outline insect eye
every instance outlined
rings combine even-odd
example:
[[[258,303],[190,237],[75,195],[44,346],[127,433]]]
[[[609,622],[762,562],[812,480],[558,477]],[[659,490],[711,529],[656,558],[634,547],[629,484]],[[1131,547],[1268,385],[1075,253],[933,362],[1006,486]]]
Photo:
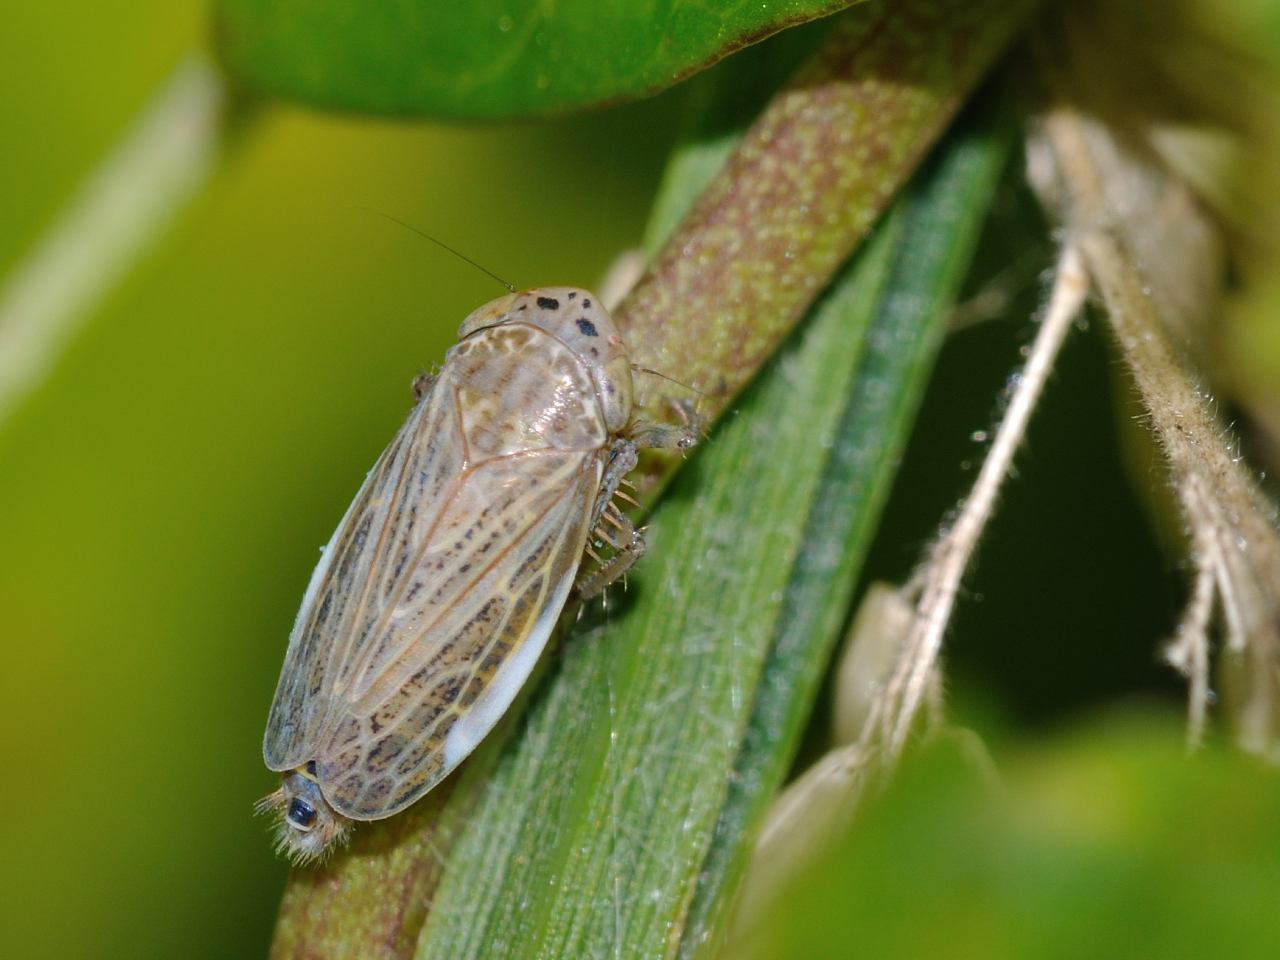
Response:
[[[287,817],[293,825],[302,829],[309,829],[316,817],[316,811],[309,803],[302,799],[295,797],[291,802],[288,809]]]

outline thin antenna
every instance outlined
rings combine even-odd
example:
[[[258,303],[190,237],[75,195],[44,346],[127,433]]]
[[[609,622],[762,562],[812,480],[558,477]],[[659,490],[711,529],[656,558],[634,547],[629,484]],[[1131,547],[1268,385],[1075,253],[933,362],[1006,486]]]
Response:
[[[632,364],[632,369],[636,371],[654,376],[686,389],[696,394],[701,398],[706,399],[707,395],[691,385],[671,377],[655,370],[634,364]]]
[[[468,257],[439,239],[396,217],[378,210],[362,208],[397,224],[442,248],[501,284],[508,292],[516,293],[516,287],[476,261]]]

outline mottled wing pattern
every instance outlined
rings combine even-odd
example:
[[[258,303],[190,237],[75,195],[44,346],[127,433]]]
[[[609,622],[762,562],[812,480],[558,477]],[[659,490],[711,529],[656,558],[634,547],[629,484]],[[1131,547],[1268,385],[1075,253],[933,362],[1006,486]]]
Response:
[[[540,451],[513,473],[502,459],[473,469],[441,520],[440,531],[425,550],[401,602],[391,609],[350,679],[345,715],[336,720],[317,757],[317,774],[329,802],[339,813],[361,820],[387,816],[412,803],[464,758],[507,708],[531,670],[562,607],[583,552],[591,506],[599,482],[600,458],[592,451]]]
[[[421,503],[438,503],[456,483],[465,466],[465,448],[452,407],[453,395],[437,383],[424,396],[367,477],[326,548],[310,582],[294,625],[263,741],[267,768],[281,771],[295,768],[312,759],[333,699],[332,665],[347,661],[360,636],[353,625],[365,600],[364,588],[389,549],[397,549],[397,561],[401,566],[427,528],[427,519],[418,515]]]
[[[542,331],[516,324],[477,332],[452,349],[440,379],[381,458],[334,537],[304,599],[270,717],[264,751],[268,767],[283,771],[313,760],[326,799],[340,813],[360,820],[388,816],[411,803],[458,764],[505,710],[531,669],[563,605],[581,557],[600,481],[605,435],[589,374],[569,349]]]

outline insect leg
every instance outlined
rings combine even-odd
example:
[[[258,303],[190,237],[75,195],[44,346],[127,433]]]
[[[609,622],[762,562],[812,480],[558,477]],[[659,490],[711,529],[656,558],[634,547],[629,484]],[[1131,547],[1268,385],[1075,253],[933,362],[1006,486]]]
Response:
[[[591,599],[622,576],[645,551],[644,535],[612,502],[620,484],[637,463],[636,445],[628,437],[614,440],[608,451],[600,487],[591,515],[592,538],[603,541],[614,550],[613,555],[602,561],[589,547],[587,551],[598,564],[596,569],[579,580],[576,591],[581,599]]]
[[[692,405],[676,402],[675,406],[681,415],[682,424],[645,424],[636,426],[627,436],[616,439],[609,448],[599,491],[591,516],[592,536],[607,543],[615,553],[599,565],[597,569],[579,581],[576,590],[581,599],[590,599],[621,577],[646,551],[643,530],[636,528],[631,520],[611,503],[616,495],[633,503],[632,499],[617,489],[638,462],[637,447],[687,450],[697,443],[699,435],[697,417]],[[601,523],[605,520],[616,529],[610,530]]]
[[[591,527],[596,527],[607,505],[611,502],[618,487],[625,477],[637,464],[636,444],[628,438],[619,438],[612,443],[607,454],[599,491],[591,515]]]
[[[611,507],[607,515],[615,526],[619,528],[618,534],[601,529],[595,533],[614,547],[616,552],[589,575],[580,580],[576,586],[576,591],[580,599],[588,600],[596,596],[626,573],[634,563],[644,555],[646,547],[642,529],[637,529],[627,517]]]
[[[693,404],[685,401],[673,401],[669,402],[679,415],[680,423],[640,423],[635,425],[627,437],[636,448],[652,448],[688,450],[697,444],[700,434],[700,424]]]

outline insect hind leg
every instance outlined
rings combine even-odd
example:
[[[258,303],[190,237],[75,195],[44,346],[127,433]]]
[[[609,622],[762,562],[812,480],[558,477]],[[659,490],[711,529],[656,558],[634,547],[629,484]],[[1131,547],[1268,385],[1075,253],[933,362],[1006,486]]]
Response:
[[[575,589],[581,600],[591,599],[620,578],[645,553],[645,544],[642,530],[636,528],[633,522],[613,504],[613,497],[622,495],[618,488],[628,473],[636,466],[638,459],[635,442],[629,438],[618,438],[610,445],[599,490],[591,515],[591,537],[593,541],[608,545],[614,553],[601,560],[588,545],[588,552],[597,562],[597,568],[579,579]]]
[[[635,527],[634,523],[611,503],[606,503],[601,522],[593,531],[592,536],[610,546],[614,552],[607,559],[600,561],[597,568],[578,582],[575,589],[580,599],[589,600],[600,594],[609,586],[621,578],[646,551],[646,544],[642,529]]]

